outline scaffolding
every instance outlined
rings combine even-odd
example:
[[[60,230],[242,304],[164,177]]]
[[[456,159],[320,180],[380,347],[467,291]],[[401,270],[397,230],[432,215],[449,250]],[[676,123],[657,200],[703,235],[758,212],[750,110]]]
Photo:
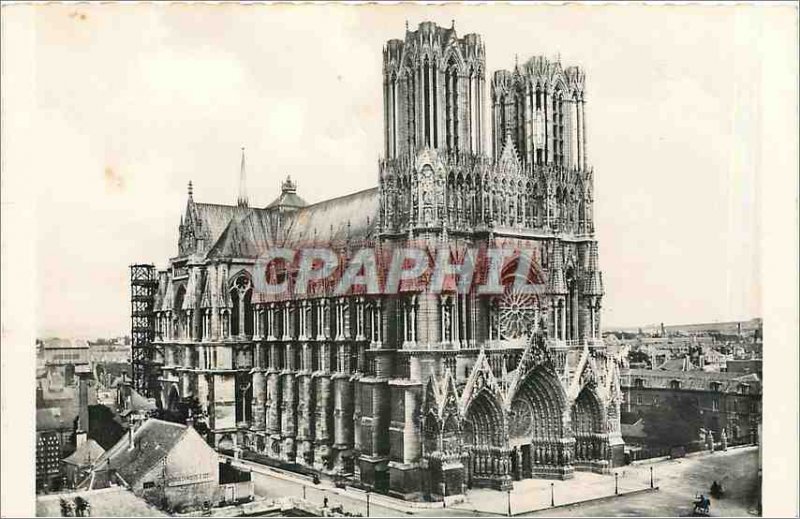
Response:
[[[131,300],[131,349],[132,383],[135,390],[146,397],[151,398],[157,398],[158,388],[158,374],[157,357],[153,343],[155,336],[154,302],[157,286],[156,270],[153,264],[135,264],[130,266]]]

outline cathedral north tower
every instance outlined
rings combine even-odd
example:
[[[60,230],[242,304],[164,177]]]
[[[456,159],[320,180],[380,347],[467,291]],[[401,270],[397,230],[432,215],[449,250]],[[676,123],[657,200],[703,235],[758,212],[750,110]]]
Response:
[[[385,157],[391,159],[413,154],[425,147],[445,152],[467,152],[481,155],[484,151],[485,50],[481,37],[474,33],[458,38],[454,27],[444,28],[432,22],[422,22],[415,31],[406,30],[405,39],[390,39],[384,47],[383,62]]]

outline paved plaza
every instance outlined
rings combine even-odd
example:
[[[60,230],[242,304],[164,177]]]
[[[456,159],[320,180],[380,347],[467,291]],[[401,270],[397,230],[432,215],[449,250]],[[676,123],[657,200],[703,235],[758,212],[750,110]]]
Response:
[[[494,515],[508,515],[509,501],[512,515],[534,510],[549,509],[553,503],[558,506],[569,503],[614,496],[617,489],[621,495],[633,491],[641,491],[650,488],[649,473],[645,474],[640,471],[631,471],[626,467],[617,471],[616,483],[614,474],[606,475],[578,472],[568,481],[555,481],[539,479],[528,479],[514,482],[513,489],[509,494],[487,489],[473,489],[468,491],[464,502],[453,506],[459,509],[487,513]]]
[[[722,452],[697,454],[684,459],[664,460],[621,467],[616,470],[619,496],[615,496],[615,474],[604,475],[577,472],[572,480],[556,481],[533,479],[514,482],[514,487],[510,494],[511,511],[514,516],[590,517],[615,516],[690,516],[694,497],[701,492],[707,494],[711,484],[715,479],[724,485],[727,494],[721,499],[712,499],[711,516],[722,517],[755,515],[759,491],[757,472],[758,456],[755,446]],[[345,511],[366,515],[366,493],[353,489],[338,489],[326,482],[314,485],[298,476],[243,462],[252,468],[256,495],[271,498],[289,497],[303,498],[315,505],[321,505],[327,496],[329,507],[342,506]],[[471,489],[462,502],[445,505],[438,503],[413,503],[370,493],[370,515],[388,517],[413,516],[464,516],[483,517],[493,515],[507,516],[508,512],[509,494],[487,489]],[[651,467],[657,491],[649,492]]]
[[[628,496],[617,499],[543,511],[529,515],[556,517],[569,517],[573,516],[596,517],[675,516],[684,517],[692,515],[692,502],[696,494],[703,493],[707,496],[710,485],[715,480],[722,483],[727,494],[721,499],[712,499],[710,517],[725,517],[757,515],[757,507],[760,490],[758,479],[758,453],[755,447],[733,449],[725,452],[706,453],[688,458],[624,467],[625,477],[635,481],[648,477],[650,467],[654,467],[655,485],[660,488],[657,492]]]

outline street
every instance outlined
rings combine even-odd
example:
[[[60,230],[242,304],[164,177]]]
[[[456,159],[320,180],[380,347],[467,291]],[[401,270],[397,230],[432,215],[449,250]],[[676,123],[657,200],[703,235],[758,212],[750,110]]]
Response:
[[[530,515],[541,515],[551,517],[569,517],[574,516],[595,517],[612,516],[623,517],[646,516],[691,516],[692,504],[696,495],[702,493],[708,497],[709,487],[714,480],[722,483],[726,494],[720,499],[711,498],[710,517],[722,517],[756,515],[755,510],[760,489],[758,485],[758,451],[751,447],[687,458],[620,468],[642,480],[648,474],[650,466],[654,466],[655,484],[661,488],[658,492],[636,495],[613,500],[541,511]]]
[[[690,516],[695,496],[703,492],[707,497],[710,485],[715,479],[726,487],[723,499],[712,499],[711,517],[753,515],[759,492],[757,474],[757,450],[751,447],[686,458],[617,468],[620,493],[648,488],[651,466],[658,491],[563,507],[549,508],[550,482],[543,480],[527,480],[515,482],[512,494],[512,507],[514,515],[531,508],[544,508],[525,516],[545,515],[554,517],[585,516]],[[366,494],[353,488],[339,489],[326,482],[316,485],[291,474],[282,473],[244,462],[255,469],[252,473],[256,496],[270,498],[290,497],[303,498],[320,507],[327,495],[329,508],[341,505],[346,512],[367,516]],[[409,515],[426,516],[466,516],[507,515],[507,493],[475,488],[468,492],[465,502],[443,507],[439,504],[414,506],[410,503],[370,493],[369,516],[396,517]],[[555,501],[589,499],[613,494],[614,476],[578,473],[574,479],[555,483]]]

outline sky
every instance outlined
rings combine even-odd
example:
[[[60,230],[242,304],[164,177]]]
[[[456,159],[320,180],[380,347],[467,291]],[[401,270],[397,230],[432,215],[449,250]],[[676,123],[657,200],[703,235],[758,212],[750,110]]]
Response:
[[[280,180],[291,174],[302,198],[314,202],[377,185],[377,164],[382,148],[381,52],[384,41],[403,37],[405,27],[428,19],[449,27],[453,20],[459,35],[475,32],[483,36],[488,71],[512,67],[516,56],[543,55],[583,67],[587,75],[587,152],[595,174],[595,221],[605,285],[604,325],[623,326],[740,320],[760,316],[760,180],[764,142],[771,137],[760,116],[773,98],[764,94],[762,35],[787,20],[780,8],[689,6],[459,6],[53,5],[36,7],[25,16],[31,32],[4,67],[5,78],[14,75],[19,92],[5,95],[3,110],[28,130],[8,137],[14,150],[3,161],[5,187],[19,188],[32,203],[32,254],[37,334],[86,337],[120,335],[129,332],[128,264],[148,261],[162,267],[177,253],[178,225],[186,204],[188,180],[193,181],[196,202],[236,203],[241,146],[246,147],[250,206],[264,206],[278,195]]]

